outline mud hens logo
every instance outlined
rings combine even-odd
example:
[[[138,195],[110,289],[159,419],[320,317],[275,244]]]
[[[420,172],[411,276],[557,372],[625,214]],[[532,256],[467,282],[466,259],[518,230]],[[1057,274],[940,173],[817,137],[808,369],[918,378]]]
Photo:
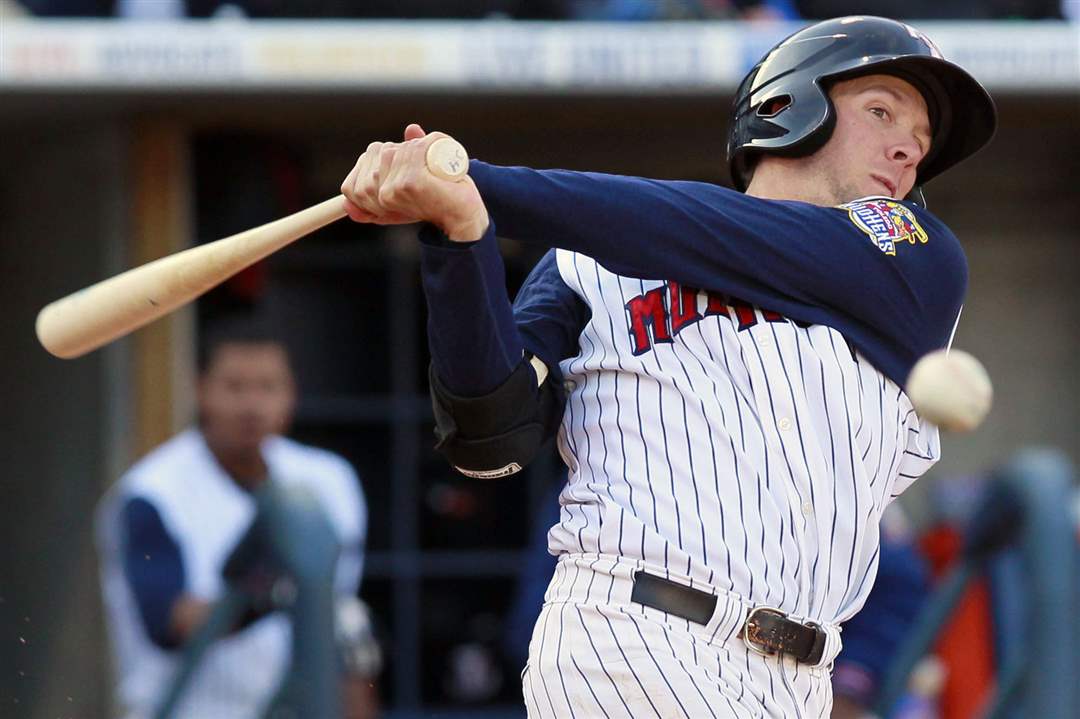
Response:
[[[924,229],[919,225],[913,212],[900,203],[883,199],[872,199],[849,203],[839,206],[847,211],[852,222],[860,229],[866,233],[885,254],[892,256],[896,255],[896,246],[904,242],[914,245],[918,242],[925,244],[928,240],[928,236]]]

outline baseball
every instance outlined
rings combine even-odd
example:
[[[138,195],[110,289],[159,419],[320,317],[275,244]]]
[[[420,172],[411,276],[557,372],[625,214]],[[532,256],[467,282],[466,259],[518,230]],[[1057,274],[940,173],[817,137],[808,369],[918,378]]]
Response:
[[[916,411],[921,417],[945,430],[956,432],[969,432],[978,427],[990,409],[993,391],[990,378],[982,364],[971,354],[958,350],[938,350],[923,356],[915,365],[907,381],[907,393]]]
[[[467,153],[461,144],[451,138],[445,137],[437,140],[428,147],[425,157],[426,164],[430,172],[439,178],[451,181],[460,180],[468,171],[469,163]]]

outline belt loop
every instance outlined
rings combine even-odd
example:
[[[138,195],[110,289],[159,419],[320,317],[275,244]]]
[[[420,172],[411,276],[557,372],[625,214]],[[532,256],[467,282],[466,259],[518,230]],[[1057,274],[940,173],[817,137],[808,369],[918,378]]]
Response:
[[[819,667],[830,667],[842,649],[842,644],[841,633],[842,629],[839,625],[831,624],[819,624],[818,626],[825,631],[826,635],[825,646],[820,660],[812,666]]]
[[[718,605],[711,622],[706,628],[710,632],[708,642],[713,643],[726,643],[737,637],[741,631],[749,612],[749,608],[740,598],[721,592],[718,596]]]

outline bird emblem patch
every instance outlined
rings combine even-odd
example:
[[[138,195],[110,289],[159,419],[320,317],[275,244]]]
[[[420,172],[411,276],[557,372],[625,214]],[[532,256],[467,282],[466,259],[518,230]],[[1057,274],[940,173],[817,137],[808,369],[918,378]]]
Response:
[[[853,224],[868,235],[881,251],[890,256],[895,256],[897,244],[907,242],[912,245],[928,242],[928,235],[918,222],[913,212],[898,202],[882,198],[870,198],[844,204],[839,207],[846,210]]]

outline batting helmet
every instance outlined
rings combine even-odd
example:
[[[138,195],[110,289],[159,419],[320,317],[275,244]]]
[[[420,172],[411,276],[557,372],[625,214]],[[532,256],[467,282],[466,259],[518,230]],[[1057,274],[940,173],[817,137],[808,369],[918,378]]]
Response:
[[[930,151],[917,169],[917,184],[922,184],[979,150],[992,138],[996,125],[995,105],[983,87],[962,68],[943,59],[939,50],[923,33],[903,23],[879,17],[857,16],[821,21],[790,36],[767,53],[743,80],[736,93],[727,150],[732,179],[738,190],[745,191],[755,155],[772,154],[793,157],[811,155],[829,140],[836,122],[836,111],[827,93],[831,82],[869,74],[889,74],[907,81],[919,90],[927,102],[933,134]]]

